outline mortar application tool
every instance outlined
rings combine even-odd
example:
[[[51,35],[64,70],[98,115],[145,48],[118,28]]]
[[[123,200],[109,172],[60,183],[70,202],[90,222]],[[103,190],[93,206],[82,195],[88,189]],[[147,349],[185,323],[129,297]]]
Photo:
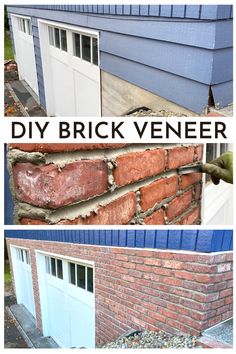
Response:
[[[202,164],[196,163],[198,164],[193,164],[181,167],[180,167],[177,169],[179,174],[182,175],[190,174],[191,173],[202,172]]]

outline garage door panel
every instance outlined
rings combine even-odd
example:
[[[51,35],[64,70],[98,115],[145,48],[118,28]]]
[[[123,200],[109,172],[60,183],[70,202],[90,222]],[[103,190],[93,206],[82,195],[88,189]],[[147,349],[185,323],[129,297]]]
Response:
[[[51,335],[57,342],[61,344],[65,342],[66,339],[65,332],[67,330],[67,326],[65,322],[66,315],[66,311],[64,299],[64,294],[63,289],[56,288],[54,285],[48,284],[47,285],[47,289],[48,307],[47,305],[48,311],[48,316],[50,323]]]
[[[90,334],[91,330],[94,326],[94,311],[92,307],[85,304],[77,300],[73,297],[69,297],[69,308],[68,310],[70,314],[69,319],[70,319],[71,339],[71,344],[75,347],[83,347],[90,348],[95,347],[91,341],[91,336]],[[78,331],[78,321],[81,325]]]
[[[39,286],[42,317],[44,333],[46,335],[52,336],[57,343],[62,347],[70,348],[73,347],[84,347],[91,348],[95,346],[95,310],[93,288],[93,269],[91,265],[87,266],[76,262],[68,261],[59,257],[51,255],[43,255],[37,256],[37,266],[40,282]]]
[[[67,72],[67,66],[66,64],[56,60],[57,59],[52,58],[52,75],[53,89],[53,93],[55,104],[55,110],[56,108],[55,115],[58,116],[75,116],[74,103],[74,93],[72,89],[71,91],[71,86],[70,82],[74,80],[71,73]]]
[[[16,295],[17,299],[17,303],[22,304],[26,307],[31,314],[35,317],[35,308],[33,288],[33,283],[32,279],[31,266],[26,262],[29,262],[29,255],[28,250],[24,249],[16,248],[13,247],[11,250],[13,269],[15,284]],[[27,253],[27,258],[25,257]]]
[[[38,95],[38,84],[36,66],[34,46],[33,37],[31,31],[31,23],[29,18],[23,18],[25,17],[20,18],[12,15],[13,33],[16,52],[16,58],[18,66],[19,75],[20,79],[25,80],[34,91]],[[21,31],[23,30],[19,28],[19,20],[25,21],[25,25],[27,23],[29,24],[23,28],[29,33]]]
[[[76,111],[79,116],[96,116],[99,109],[99,97],[95,94],[98,92],[99,88],[98,82],[95,81],[82,74],[75,70],[74,71],[74,82],[76,102]],[[91,97],[93,97],[93,99],[91,102]]]
[[[46,99],[47,110],[50,115],[63,116],[101,116],[100,99],[100,74],[98,54],[98,47],[93,45],[94,40],[98,42],[98,34],[91,30],[91,35],[88,34],[89,29],[84,36],[84,29],[73,26],[67,26],[60,23],[55,23],[39,20],[39,34],[42,58],[42,63],[44,74],[44,79]],[[82,38],[89,38],[90,49],[82,45]],[[74,41],[75,34],[81,38],[80,43]],[[89,50],[90,54],[89,56],[82,55],[84,50]],[[61,34],[64,33],[63,40]]]

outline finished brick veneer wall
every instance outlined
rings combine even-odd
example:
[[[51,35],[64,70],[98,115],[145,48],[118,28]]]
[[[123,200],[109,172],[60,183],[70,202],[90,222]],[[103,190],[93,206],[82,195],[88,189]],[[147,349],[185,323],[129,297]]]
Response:
[[[8,154],[8,162],[12,183],[12,192],[15,202],[15,222],[23,224],[85,224],[106,224],[111,225],[120,224],[201,224],[200,216],[201,202],[201,173],[195,173],[179,177],[178,167],[202,160],[203,146],[191,144],[183,146],[175,144],[170,145],[136,144],[10,144]]]
[[[8,251],[11,244],[29,248],[32,270],[34,294],[36,307],[36,318],[38,327],[42,331],[42,326],[39,291],[36,266],[35,249],[95,262],[95,291],[96,345],[99,346],[116,338],[131,328],[137,329],[164,330],[171,333],[186,333],[198,336],[203,330],[232,317],[233,285],[233,277],[232,266],[233,252],[208,253],[198,253],[194,252],[150,250],[82,245],[47,241],[42,241],[7,238]]]

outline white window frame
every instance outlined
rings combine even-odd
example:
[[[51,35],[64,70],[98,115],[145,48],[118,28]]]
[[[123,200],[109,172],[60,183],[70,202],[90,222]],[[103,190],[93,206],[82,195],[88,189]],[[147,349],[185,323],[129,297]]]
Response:
[[[91,266],[86,265],[76,262],[74,262],[68,261],[68,272],[69,272],[68,276],[69,284],[73,286],[75,286],[85,291],[90,293],[94,293],[94,268]],[[83,288],[78,285],[77,272],[77,265],[82,266],[85,268],[85,288]],[[92,292],[88,290],[88,286],[87,277],[88,271],[87,273],[88,268],[92,269],[93,271],[93,290]],[[75,265],[75,284],[74,284],[69,280],[71,279],[70,264],[69,266],[70,263]]]
[[[14,246],[16,251],[16,258],[17,260],[26,264],[30,266],[31,265],[30,252],[28,248],[18,246]]]
[[[32,36],[32,24],[31,17],[21,16],[13,15],[17,18],[18,26],[19,31],[26,34],[27,35]],[[23,29],[23,25],[24,23],[24,27]]]
[[[58,267],[57,262],[58,260],[62,262],[62,259],[50,256],[45,256],[45,271],[48,275],[58,278],[59,280],[63,280],[64,279],[63,264],[62,267],[62,277],[61,279],[58,275]],[[55,261],[55,267],[56,273],[55,275],[53,274],[52,273],[51,261],[52,257]],[[49,265],[49,272],[47,272],[47,265]]]
[[[203,177],[202,198],[201,203],[202,205],[201,210],[201,214],[202,224],[205,225],[211,225],[211,223],[209,224],[207,219],[205,215],[206,202],[205,201],[212,192],[216,197],[216,201],[215,208],[221,209],[220,208],[222,204],[221,198],[224,196],[224,191],[225,193],[229,187],[230,189],[230,185],[222,181],[221,180],[220,185],[215,186],[211,180],[206,181],[207,175],[203,173]],[[216,145],[216,152],[214,157],[213,155],[213,160],[220,156],[220,143],[212,143]],[[204,144],[203,159],[202,163],[206,163],[206,156],[207,144]],[[230,144],[226,144],[227,146],[226,152],[227,151],[233,151],[233,144],[228,143]],[[221,225],[221,221],[219,219],[219,225]]]

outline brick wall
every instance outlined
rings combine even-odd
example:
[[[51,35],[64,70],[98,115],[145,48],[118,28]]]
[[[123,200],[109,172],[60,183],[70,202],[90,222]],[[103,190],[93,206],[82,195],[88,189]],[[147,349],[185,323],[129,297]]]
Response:
[[[194,335],[199,335],[201,331],[229,318],[232,317],[233,283],[232,264],[233,256],[232,252],[210,253],[209,254],[192,252],[149,250],[81,245],[55,242],[36,241],[21,239],[7,239],[8,249],[10,244],[29,248],[31,259],[38,328],[42,329],[40,304],[35,255],[35,249],[95,262],[95,292],[96,314],[96,340],[97,346],[115,339],[130,328],[156,330],[161,329],[171,333],[188,333]]]
[[[15,217],[16,223],[27,224],[76,224],[80,225],[97,224],[196,224],[200,224],[201,190],[201,173],[196,173],[180,177],[178,173],[178,167],[202,160],[202,145],[196,145],[190,144],[186,146],[145,144],[10,144],[8,153],[9,169],[12,182],[12,191],[15,202]]]

